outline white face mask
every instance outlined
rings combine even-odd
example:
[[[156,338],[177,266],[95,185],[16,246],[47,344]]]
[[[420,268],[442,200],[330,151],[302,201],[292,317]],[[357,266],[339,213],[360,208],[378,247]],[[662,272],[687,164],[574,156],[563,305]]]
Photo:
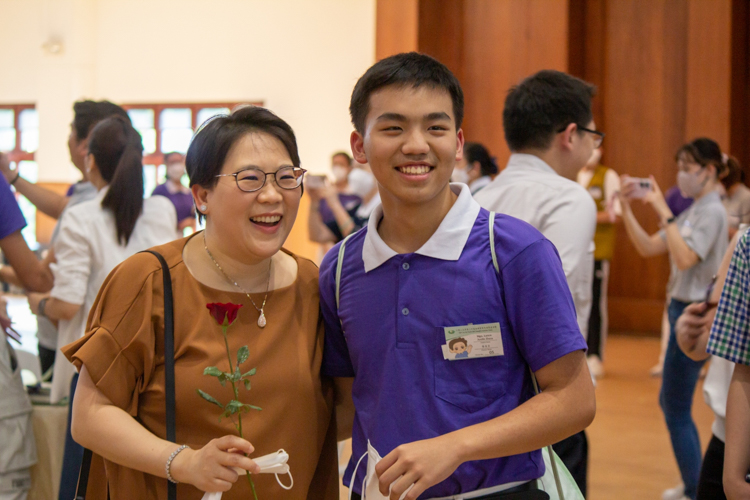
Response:
[[[468,173],[466,169],[454,168],[451,178],[452,182],[455,182],[467,184],[469,183],[469,177]]]
[[[372,192],[375,185],[375,180],[372,174],[360,168],[355,168],[348,174],[348,182],[350,191],[355,195],[363,199]]]
[[[356,477],[356,471],[362,459],[366,456],[368,461],[367,464],[367,472],[362,487],[362,500],[389,500],[389,497],[381,494],[379,490],[379,481],[375,469],[378,462],[382,459],[377,451],[368,440],[368,451],[360,458],[355,467],[349,487],[349,499],[351,500],[352,489],[353,483]],[[412,484],[401,496],[399,500],[402,500],[413,486]]]
[[[172,180],[179,181],[185,172],[185,166],[179,163],[174,163],[167,166],[167,178]]]
[[[708,180],[708,176],[705,168],[694,174],[682,171],[678,172],[677,183],[679,189],[684,197],[689,198],[695,198],[704,188]],[[699,179],[701,172],[706,173],[702,181]]]
[[[341,182],[347,179],[348,173],[349,173],[347,168],[342,166],[334,165],[331,169],[335,182]]]

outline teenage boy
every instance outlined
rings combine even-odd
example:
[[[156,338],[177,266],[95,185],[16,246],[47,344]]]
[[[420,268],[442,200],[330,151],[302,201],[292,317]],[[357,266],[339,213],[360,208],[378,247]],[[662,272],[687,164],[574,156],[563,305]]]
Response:
[[[373,484],[390,499],[407,498],[547,498],[545,493],[536,490],[536,480],[545,472],[540,448],[580,431],[592,421],[595,411],[594,393],[584,354],[586,346],[576,324],[575,311],[555,247],[530,225],[511,217],[496,215],[493,246],[490,239],[490,214],[480,208],[465,185],[448,183],[455,164],[461,158],[464,138],[461,128],[464,95],[456,78],[444,65],[425,55],[410,53],[389,57],[373,65],[357,82],[349,105],[355,129],[350,138],[355,160],[369,163],[378,182],[383,204],[372,213],[367,227],[348,238],[339,270],[340,244],[325,256],[320,272],[321,306],[327,329],[323,371],[334,378],[345,402],[348,389],[354,402],[353,455],[343,481],[351,483],[356,460],[368,453],[368,465],[359,468],[353,481],[354,497],[362,494],[360,486],[367,475],[369,499]],[[467,359],[453,360],[448,347],[451,339],[471,335],[484,340]],[[535,397],[530,370],[534,373],[542,392]],[[493,263],[493,247],[499,272]]]
[[[592,85],[559,71],[543,70],[527,78],[507,94],[503,115],[505,137],[512,154],[504,171],[475,197],[483,208],[516,217],[532,225],[554,244],[561,257],[562,264],[575,305],[580,331],[586,339],[591,308],[594,264],[594,238],[597,216],[595,203],[585,189],[576,182],[576,175],[592,156],[593,150],[601,145],[604,134],[595,129],[590,102],[596,90]],[[588,444],[585,433],[581,431],[553,447],[573,476],[585,496],[587,487]]]

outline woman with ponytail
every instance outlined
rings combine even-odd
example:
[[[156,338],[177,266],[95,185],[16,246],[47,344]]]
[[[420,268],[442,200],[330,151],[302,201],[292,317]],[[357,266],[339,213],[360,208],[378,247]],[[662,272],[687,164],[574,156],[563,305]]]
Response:
[[[59,323],[58,348],[79,339],[84,334],[89,311],[104,280],[111,270],[128,257],[140,251],[178,238],[176,214],[172,204],[164,197],[142,199],[144,194],[141,138],[125,116],[112,116],[101,121],[93,129],[89,137],[85,166],[88,179],[99,192],[94,199],[78,204],[65,212],[60,222],[60,233],[53,245],[56,263],[51,265],[54,276],[54,285],[49,295],[29,294],[29,302],[33,313]],[[83,449],[70,438],[70,419],[66,442],[60,498],[73,498]],[[51,399],[54,404],[74,392],[77,379],[75,367],[63,357],[59,357],[54,366]]]
[[[699,138],[680,147],[675,156],[677,171],[677,184],[683,196],[694,200],[691,206],[677,216],[673,214],[653,177],[644,193],[642,182],[622,176],[622,190],[619,196],[622,206],[622,219],[629,238],[640,255],[646,257],[668,254],[672,271],[666,292],[670,298],[667,311],[670,327],[670,336],[665,356],[659,401],[669,432],[674,453],[683,483],[664,492],[663,498],[673,500],[696,499],[701,463],[701,447],[696,427],[691,415],[693,395],[704,361],[694,361],[684,354],[678,346],[675,329],[677,319],[690,304],[705,302],[728,244],[728,221],[717,189],[726,165],[717,142],[707,138]],[[635,218],[631,205],[633,198],[640,198],[642,202],[651,206],[660,220],[662,230],[650,236]],[[706,302],[704,314],[709,306]]]

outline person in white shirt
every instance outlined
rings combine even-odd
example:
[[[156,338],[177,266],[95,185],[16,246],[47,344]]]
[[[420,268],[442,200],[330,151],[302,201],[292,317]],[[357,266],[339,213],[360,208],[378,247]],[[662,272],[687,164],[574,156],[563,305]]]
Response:
[[[467,142],[464,146],[464,154],[461,160],[459,160],[454,168],[452,178],[453,182],[460,182],[468,185],[473,196],[489,184],[498,173],[498,168],[494,157],[490,156],[489,152],[483,144],[472,142]]]
[[[142,149],[141,138],[127,118],[117,115],[101,121],[94,128],[88,138],[88,153],[85,159],[88,180],[99,190],[96,197],[66,210],[60,222],[60,233],[53,246],[57,262],[51,266],[54,277],[54,285],[49,295],[29,294],[29,304],[33,313],[59,323],[58,348],[77,340],[84,334],[89,311],[103,282],[111,270],[128,257],[142,250],[174,240],[178,237],[176,212],[171,202],[165,197],[152,197],[144,200]],[[69,419],[60,498],[73,498],[83,449],[71,439]],[[54,365],[51,402],[56,403],[74,392],[77,375],[74,366],[63,358]]]
[[[576,309],[578,325],[585,338],[591,305],[594,259],[594,235],[596,224],[596,205],[586,190],[575,181],[577,174],[601,144],[604,134],[596,130],[590,103],[596,88],[575,77],[553,70],[543,70],[525,79],[508,93],[503,114],[505,137],[512,154],[505,169],[486,187],[474,196],[480,205],[489,210],[510,215],[530,223],[554,244],[559,254]],[[581,432],[553,446],[570,471],[585,496],[588,448],[585,432]]]

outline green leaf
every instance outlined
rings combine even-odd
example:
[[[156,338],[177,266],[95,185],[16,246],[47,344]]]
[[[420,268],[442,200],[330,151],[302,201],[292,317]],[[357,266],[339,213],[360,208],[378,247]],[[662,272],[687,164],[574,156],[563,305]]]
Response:
[[[241,411],[244,405],[239,401],[235,400],[231,400],[226,406],[225,409],[225,413],[229,411],[229,415],[232,415]]]
[[[237,364],[238,366],[246,361],[249,357],[249,351],[248,346],[243,346],[238,350],[237,357]]]
[[[225,386],[226,380],[227,382],[227,377],[225,373],[223,373],[217,377],[222,386]]]
[[[246,379],[242,381],[244,382],[245,389],[249,391],[251,388],[251,384],[249,380]]]
[[[243,378],[248,376],[252,376],[256,374],[256,368],[254,368],[249,371],[243,374],[242,375]]]
[[[197,393],[204,399],[207,401],[216,405],[223,409],[224,409],[224,407],[221,403],[211,396],[203,391],[199,389],[197,389]]]
[[[248,411],[249,409],[253,409],[261,412],[262,408],[252,405],[246,404],[244,405],[245,411]]]
[[[216,367],[215,366],[211,366],[204,369],[203,375],[213,376],[215,377],[219,377],[221,376],[223,372]]]
[[[239,367],[238,365],[235,369],[235,371],[231,378],[232,378],[232,380],[236,382],[240,380],[242,375]]]

